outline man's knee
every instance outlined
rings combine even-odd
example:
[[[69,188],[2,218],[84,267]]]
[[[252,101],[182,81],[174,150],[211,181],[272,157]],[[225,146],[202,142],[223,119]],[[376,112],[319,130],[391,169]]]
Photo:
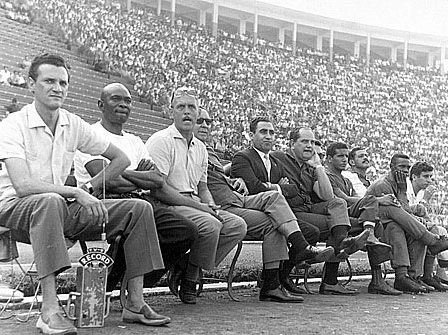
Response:
[[[344,209],[347,210],[347,203],[344,199],[335,197],[335,198],[332,199],[328,201],[328,208],[339,208],[339,207]]]
[[[154,217],[154,213],[152,205],[148,202],[144,200],[138,199],[123,199],[125,200],[121,200],[120,204],[123,208],[123,211],[127,212],[128,211],[134,213],[134,215],[140,215],[137,213],[142,213],[146,212]]]
[[[65,208],[66,206],[66,202],[64,198],[60,195],[56,193],[43,193],[41,194],[34,195],[31,197],[35,198],[36,204],[38,206],[45,207],[50,209],[54,209]]]

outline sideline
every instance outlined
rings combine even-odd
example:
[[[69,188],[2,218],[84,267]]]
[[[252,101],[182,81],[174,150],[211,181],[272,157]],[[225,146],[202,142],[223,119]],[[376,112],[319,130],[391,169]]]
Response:
[[[162,286],[164,287],[144,288],[143,292],[145,297],[167,295],[171,294],[168,287]],[[203,291],[227,291],[227,283],[225,282],[204,284]],[[29,309],[33,301],[34,297],[25,297],[21,302],[11,303],[11,305],[16,309]],[[236,282],[231,286],[235,289],[257,288],[257,282],[253,281],[249,282]],[[357,282],[370,280],[371,275],[353,275],[351,281],[357,281]],[[66,306],[68,298],[68,294],[58,294],[59,302]],[[118,300],[120,296],[120,290],[114,290],[111,295],[111,300]],[[321,281],[321,278],[309,278],[308,283],[317,283]],[[7,299],[0,297],[0,309],[2,308]],[[387,274],[386,279],[394,279],[395,277],[393,273]],[[337,277],[340,281],[344,281],[348,279],[348,276]],[[40,305],[41,301],[41,296],[36,297]],[[37,308],[36,304],[35,302],[33,309]]]

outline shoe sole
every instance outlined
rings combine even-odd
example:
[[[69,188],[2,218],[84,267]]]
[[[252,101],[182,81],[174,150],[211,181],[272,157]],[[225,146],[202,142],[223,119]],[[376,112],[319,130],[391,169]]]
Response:
[[[138,323],[151,326],[160,326],[165,325],[171,322],[171,319],[169,318],[159,320],[139,319],[141,318],[137,319],[122,318],[122,322],[129,323]]]
[[[265,298],[260,298],[259,301],[269,302],[286,303],[301,303],[305,300],[286,300],[280,299],[269,297],[263,297]]]
[[[358,293],[360,292],[353,291],[345,293],[340,292],[336,291],[331,291],[328,290],[324,291],[319,291],[319,294],[328,295],[341,295],[352,296],[360,294]]]
[[[383,291],[374,289],[368,289],[368,293],[371,294],[378,294],[385,295],[398,296],[402,294],[400,290],[400,293],[396,293]]]
[[[36,328],[38,328],[39,329],[41,333],[51,335],[59,334],[64,335],[75,335],[77,334],[77,330],[69,329],[66,330],[52,329],[43,321],[41,317],[40,316],[36,324]]]

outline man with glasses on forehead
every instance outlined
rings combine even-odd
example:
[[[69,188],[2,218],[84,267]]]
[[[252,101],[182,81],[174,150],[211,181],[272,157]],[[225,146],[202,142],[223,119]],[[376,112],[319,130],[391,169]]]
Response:
[[[318,250],[308,244],[300,230],[297,220],[283,195],[276,191],[269,191],[249,196],[244,180],[240,178],[230,178],[225,175],[223,167],[218,156],[211,146],[207,146],[208,154],[208,186],[216,202],[229,212],[240,216],[247,222],[247,236],[263,241],[263,270],[262,274],[263,282],[259,297],[261,301],[292,302],[303,302],[303,297],[288,294],[292,285],[288,286],[289,281],[283,280],[279,274],[280,262],[288,260],[287,240],[291,242],[290,252],[296,264],[305,261],[313,263],[321,262],[333,256],[334,250],[330,247],[323,250]],[[212,121],[206,110],[200,108],[200,115],[194,129],[194,135],[206,144],[211,128]],[[299,236],[297,244],[294,235]]]
[[[208,157],[207,150],[204,144],[194,136],[193,131],[198,119],[199,110],[197,93],[193,88],[181,87],[172,92],[171,105],[173,112],[174,123],[167,128],[157,132],[148,139],[146,146],[150,154],[160,171],[165,182],[183,195],[184,203],[173,203],[166,199],[160,198],[168,207],[173,209],[178,213],[190,219],[197,225],[199,236],[191,247],[189,258],[184,265],[176,268],[170,273],[169,280],[170,289],[176,294],[180,283],[179,297],[185,303],[196,304],[196,285],[199,275],[199,268],[210,270],[219,264],[225,257],[246,235],[246,224],[242,218],[222,210],[215,202],[207,186],[207,173]],[[159,197],[156,192],[155,197]]]

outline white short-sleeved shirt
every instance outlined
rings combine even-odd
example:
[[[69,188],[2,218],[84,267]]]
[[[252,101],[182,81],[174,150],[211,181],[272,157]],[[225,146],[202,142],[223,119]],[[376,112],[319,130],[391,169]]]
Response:
[[[70,172],[76,150],[98,155],[106,151],[110,142],[100,137],[91,129],[90,125],[77,116],[63,109],[59,109],[59,115],[54,136],[37,112],[34,103],[23,107],[21,111],[11,114],[0,123],[0,161],[10,158],[17,158],[24,159],[28,166],[31,178],[56,185],[64,185],[66,179]],[[0,171],[0,201],[18,197],[11,182],[7,169],[3,167]]]
[[[424,194],[424,190],[420,190],[417,194],[417,196],[414,192],[414,191],[411,180],[408,177],[407,180],[407,197],[409,202],[409,206],[418,205],[423,198]]]
[[[342,171],[342,176],[348,179],[349,179],[353,186],[354,192],[353,196],[360,197],[364,197],[365,193],[366,193],[367,189],[359,178],[357,174],[350,171],[346,170]]]
[[[122,135],[117,135],[110,132],[103,127],[99,121],[91,126],[98,135],[103,138],[108,140],[124,152],[128,157],[131,163],[127,169],[132,170],[136,169],[141,159],[149,159],[149,154],[142,140],[138,136],[122,131]],[[94,156],[77,151],[75,157],[75,176],[79,185],[83,185],[92,178],[84,166],[89,162],[96,159],[103,159],[109,162],[106,158],[99,156]]]
[[[146,143],[146,147],[150,155],[162,173],[167,176],[167,184],[181,192],[192,192],[198,195],[198,183],[201,181],[207,183],[207,175],[208,155],[206,147],[204,143],[193,136],[189,147],[187,141],[180,133],[173,124],[167,128],[157,132],[150,137]]]

